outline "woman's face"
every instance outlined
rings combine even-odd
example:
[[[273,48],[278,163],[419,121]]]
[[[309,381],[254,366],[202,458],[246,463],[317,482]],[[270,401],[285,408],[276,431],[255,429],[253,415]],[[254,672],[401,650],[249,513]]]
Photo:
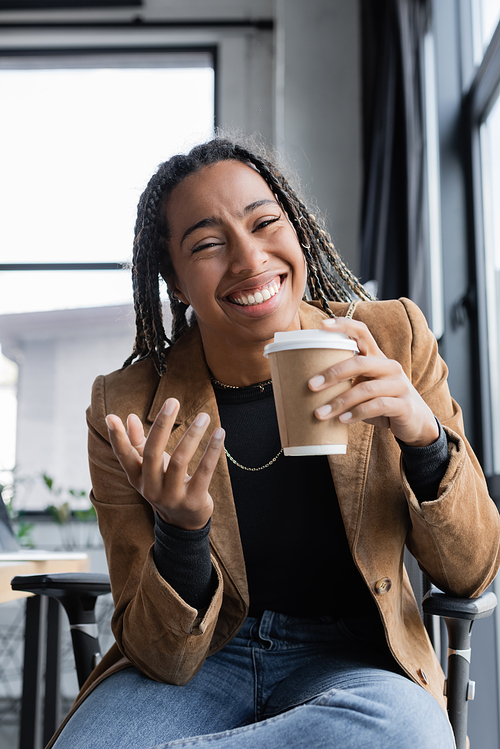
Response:
[[[189,175],[173,190],[166,203],[167,218],[170,231],[170,254],[175,274],[167,279],[170,288],[181,301],[192,306],[196,314],[205,349],[212,345],[265,342],[272,338],[275,332],[299,328],[298,309],[305,289],[306,277],[304,258],[295,232],[272,192],[256,170],[238,161],[222,161]]]

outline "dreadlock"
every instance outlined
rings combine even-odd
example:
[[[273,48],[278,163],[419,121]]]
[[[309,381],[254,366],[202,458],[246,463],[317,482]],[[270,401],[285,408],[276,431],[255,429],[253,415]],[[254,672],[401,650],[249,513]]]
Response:
[[[226,160],[234,160],[253,165],[269,187],[286,213],[295,230],[304,254],[308,270],[307,288],[311,299],[320,301],[325,314],[334,317],[328,301],[374,300],[342,261],[326,231],[321,227],[315,216],[311,214],[284,177],[267,157],[240,144],[218,136],[209,142],[196,146],[186,155],[178,155],[161,164],[150,180],[139,201],[134,238],[132,273],[136,322],[136,336],[132,353],[123,366],[129,366],[135,359],[152,356],[160,376],[165,370],[167,349],[191,325],[186,316],[188,307],[169,293],[172,316],[172,327],[170,340],[164,330],[159,284],[160,275],[166,278],[174,272],[169,253],[169,229],[166,211],[166,202],[173,189],[187,176],[207,166]]]

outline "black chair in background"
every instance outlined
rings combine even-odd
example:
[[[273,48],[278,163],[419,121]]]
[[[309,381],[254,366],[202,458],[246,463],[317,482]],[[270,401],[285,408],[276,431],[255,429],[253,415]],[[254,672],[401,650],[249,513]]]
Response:
[[[60,603],[65,607],[69,620],[79,682],[80,686],[99,660],[99,650],[95,609],[97,597],[110,592],[108,575],[85,573],[59,573],[53,574],[19,576],[11,581],[12,589],[36,594],[26,599],[26,606],[23,661],[24,665],[20,718],[20,749],[33,749],[46,744],[55,731],[60,721],[59,707],[60,647]],[[15,535],[7,509],[3,500],[0,485],[0,553],[8,554],[11,561],[18,552],[22,554],[22,549]],[[41,586],[39,590],[35,587],[39,578]],[[16,586],[15,579],[20,579],[21,584]]]
[[[53,573],[49,574],[19,575],[11,579],[12,590],[34,593],[33,597],[27,599],[27,604],[38,608],[34,615],[26,616],[23,686],[19,749],[41,749],[51,738],[61,721],[60,708],[60,604],[68,616],[79,688],[101,659],[95,608],[98,596],[110,593],[109,576],[99,573]],[[45,660],[45,676],[42,681],[43,665]],[[44,690],[40,689],[44,681]]]

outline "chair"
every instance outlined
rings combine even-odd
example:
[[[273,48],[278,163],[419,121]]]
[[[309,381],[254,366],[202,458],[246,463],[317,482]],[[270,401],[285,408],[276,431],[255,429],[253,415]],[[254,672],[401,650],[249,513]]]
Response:
[[[445,687],[448,703],[448,714],[455,735],[456,749],[467,749],[467,713],[468,701],[474,699],[474,683],[469,678],[471,628],[475,620],[484,618],[492,614],[497,604],[495,593],[487,592],[475,599],[464,599],[447,596],[436,588],[431,588],[424,596],[422,607],[426,618],[436,616],[444,618],[448,632],[448,672]],[[69,617],[73,641],[79,683],[81,687],[100,657],[94,608],[98,596],[108,592],[110,588],[107,575],[86,574],[64,574],[17,576],[12,581],[12,587],[17,590],[28,591],[40,596],[47,596],[63,605]],[[47,741],[56,729],[55,724],[46,724]],[[20,749],[32,749],[32,744],[25,743]]]
[[[12,590],[34,593],[33,597],[27,599],[24,660],[23,693],[19,749],[38,749],[39,745],[45,746],[54,733],[59,723],[58,704],[60,660],[60,631],[59,604],[64,607],[69,621],[79,688],[101,659],[95,611],[97,598],[111,591],[108,575],[99,573],[54,573],[50,574],[18,575],[11,580]],[[45,649],[45,687],[43,713],[42,719],[41,668],[44,645]]]
[[[97,630],[94,612],[96,596],[111,592],[108,576],[77,572],[73,573],[56,573],[40,575],[19,575],[17,579],[30,580],[31,587],[39,577],[49,582],[50,593],[42,596],[43,582],[40,591],[12,584],[16,578],[11,583],[12,590],[41,594],[26,598],[26,608],[24,642],[24,659],[20,727],[20,746],[24,749],[34,749],[43,740],[44,746],[54,733],[58,723],[59,661],[59,641],[60,621],[58,600],[65,606],[71,623],[75,625],[71,630],[76,657],[78,676],[81,684],[98,660]],[[3,501],[0,486],[0,554],[11,563],[19,553],[21,561],[30,558],[22,555],[23,551],[14,533],[7,509]],[[45,654],[45,695],[42,720],[42,696],[41,681],[44,650]],[[64,584],[64,589],[55,588],[54,579]],[[91,645],[91,635],[96,638]]]

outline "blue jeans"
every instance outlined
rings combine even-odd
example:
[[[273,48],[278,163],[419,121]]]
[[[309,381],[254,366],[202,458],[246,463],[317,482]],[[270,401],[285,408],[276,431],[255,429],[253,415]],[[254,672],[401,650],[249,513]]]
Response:
[[[380,627],[370,625],[359,619],[336,621],[328,617],[317,619],[298,619],[267,611],[260,617],[247,619],[241,631],[223,650],[207,659],[198,673],[187,685],[180,687],[154,682],[134,668],[128,668],[108,678],[93,691],[68,722],[55,744],[55,749],[164,749],[171,747],[188,747],[218,749],[357,749],[453,749],[452,731],[442,708],[424,689],[404,676],[390,654]]]

